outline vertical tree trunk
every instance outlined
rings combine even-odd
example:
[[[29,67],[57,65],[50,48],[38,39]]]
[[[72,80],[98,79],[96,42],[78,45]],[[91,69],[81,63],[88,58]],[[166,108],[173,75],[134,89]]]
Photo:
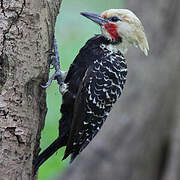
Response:
[[[61,0],[25,0],[17,1],[1,0],[0,3],[0,82],[0,180],[19,180],[21,179],[26,180],[32,179],[32,162],[34,154],[37,153],[38,146],[40,145],[35,142],[40,140],[40,132],[44,125],[44,121],[47,109],[46,106],[46,95],[45,90],[40,87],[48,78],[49,67],[47,63],[48,55],[48,51],[52,48],[55,22],[60,6]]]
[[[128,57],[129,71],[126,87],[119,102],[114,108],[113,111],[100,132],[63,176],[64,180],[111,180],[176,180],[180,179],[180,145],[179,141],[180,135],[180,83],[179,79],[180,75],[180,16],[179,12],[180,4],[180,0],[150,0],[127,0],[127,7],[135,12],[142,21],[147,34],[150,46],[150,53],[147,58],[136,49],[128,51]]]

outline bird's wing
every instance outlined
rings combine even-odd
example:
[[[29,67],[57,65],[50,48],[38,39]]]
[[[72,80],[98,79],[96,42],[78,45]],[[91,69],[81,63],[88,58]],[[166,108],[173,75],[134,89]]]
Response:
[[[73,146],[74,141],[77,135],[77,133],[82,125],[82,121],[83,121],[85,117],[84,116],[84,110],[85,112],[84,104],[84,100],[83,96],[85,92],[85,89],[89,75],[91,72],[92,67],[89,67],[86,71],[85,75],[82,82],[80,84],[74,105],[74,109],[72,123],[71,129],[68,141],[65,152],[63,159],[64,159],[69,156],[72,152]]]
[[[73,153],[77,154],[82,151],[97,133],[101,127],[112,107],[112,104],[114,104],[121,93],[121,87],[120,89],[121,84],[117,84],[120,82],[114,77],[114,81],[110,78],[114,76],[114,72],[108,70],[97,62],[88,68],[78,90],[74,106],[74,109],[71,129],[64,157],[62,158],[64,159],[68,156]]]

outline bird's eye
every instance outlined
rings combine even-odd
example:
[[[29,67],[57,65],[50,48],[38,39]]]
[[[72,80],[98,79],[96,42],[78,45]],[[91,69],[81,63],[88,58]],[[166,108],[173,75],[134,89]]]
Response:
[[[116,16],[114,16],[110,18],[110,21],[115,22],[120,21],[120,19]]]

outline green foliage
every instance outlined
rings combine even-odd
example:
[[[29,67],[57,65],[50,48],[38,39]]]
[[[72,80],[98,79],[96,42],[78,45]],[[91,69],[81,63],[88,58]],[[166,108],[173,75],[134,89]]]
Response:
[[[56,33],[55,33],[58,45],[59,54],[61,58],[61,70],[67,70],[69,66],[72,62],[75,57],[78,53],[79,49],[83,46],[86,41],[95,34],[99,33],[99,27],[92,22],[79,14],[83,11],[99,13],[99,14],[103,11],[107,9],[114,8],[122,8],[122,0],[114,0],[110,1],[100,0],[99,1],[95,0],[77,0],[75,1],[63,1],[61,6],[60,15],[57,19],[56,29]],[[58,86],[56,82],[53,82],[51,86],[47,90],[47,101],[48,111],[46,119],[45,127],[42,133],[41,146],[42,150],[46,148],[58,135],[58,122],[60,118],[60,110],[59,112],[61,101],[61,97],[58,90]],[[69,161],[61,161],[62,157],[63,157],[64,149],[61,149],[55,154],[45,163],[40,167],[39,174],[39,180],[48,180],[53,179],[53,177],[60,173],[67,165]]]

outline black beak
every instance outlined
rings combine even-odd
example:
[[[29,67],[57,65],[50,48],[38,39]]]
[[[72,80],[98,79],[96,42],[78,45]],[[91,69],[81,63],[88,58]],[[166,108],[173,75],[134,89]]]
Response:
[[[86,17],[91,20],[100,25],[103,25],[107,23],[108,21],[103,18],[100,16],[96,14],[92,13],[85,12],[81,12],[80,14]]]

